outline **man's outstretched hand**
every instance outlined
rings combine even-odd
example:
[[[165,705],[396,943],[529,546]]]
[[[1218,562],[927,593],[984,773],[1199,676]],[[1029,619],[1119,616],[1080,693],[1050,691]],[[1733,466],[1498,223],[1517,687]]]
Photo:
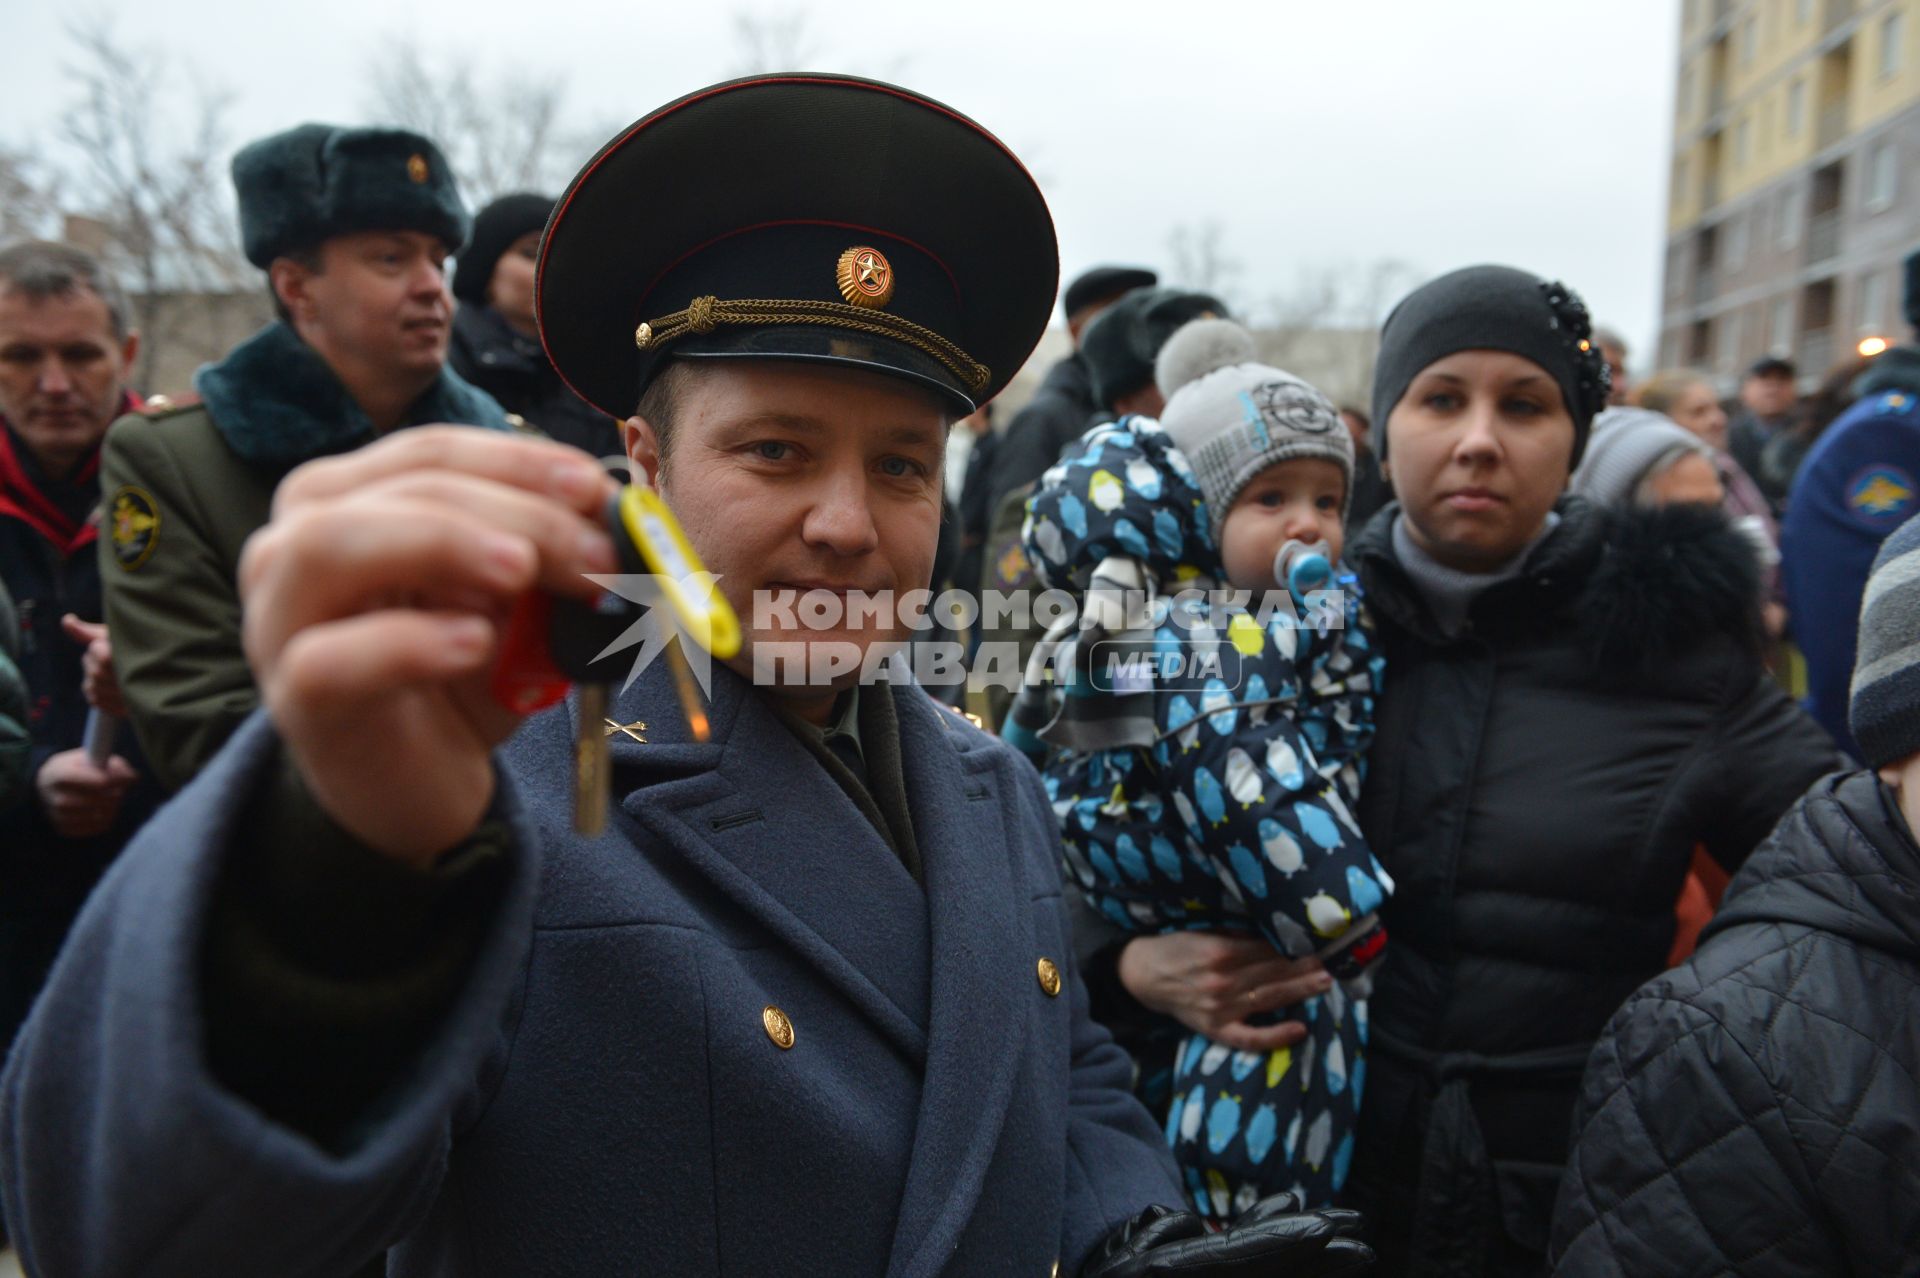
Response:
[[[280,482],[270,522],[248,541],[239,566],[246,652],[281,739],[318,805],[365,845],[400,860],[422,866],[472,834],[492,799],[491,750],[510,734],[520,719],[491,698],[489,675],[514,600],[533,588],[589,599],[599,590],[582,574],[614,571],[617,560],[599,516],[616,485],[589,455],[563,445],[463,427],[425,426],[404,430],[351,453],[306,463]]]
[[[1365,1224],[1358,1212],[1330,1209],[1300,1213],[1290,1195],[1279,1195],[1259,1201],[1225,1232],[1211,1233],[1199,1215],[1157,1207],[1147,1209],[1115,1230],[1082,1265],[1079,1278],[1141,1278],[1163,1275],[1185,1278],[1337,1278],[1364,1273],[1373,1266],[1374,1254],[1360,1238]]]

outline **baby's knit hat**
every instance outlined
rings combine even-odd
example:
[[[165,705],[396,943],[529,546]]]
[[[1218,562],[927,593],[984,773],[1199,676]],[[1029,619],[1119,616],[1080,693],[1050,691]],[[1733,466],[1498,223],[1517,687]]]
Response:
[[[1920,641],[1916,641],[1915,617],[1920,614],[1920,517],[1903,524],[1883,541],[1867,580],[1860,612],[1856,663],[1852,679],[1849,712],[1850,725],[1864,763],[1876,768],[1900,761],[1920,751]]]
[[[1617,407],[1605,410],[1595,418],[1584,457],[1571,476],[1568,490],[1602,506],[1631,506],[1643,481],[1684,455],[1700,455],[1712,460],[1712,452],[1706,443],[1659,412],[1634,407]]]
[[[1156,360],[1155,381],[1167,400],[1160,423],[1191,465],[1209,509],[1216,544],[1228,510],[1245,485],[1266,467],[1300,457],[1325,459],[1338,466],[1343,476],[1342,515],[1351,497],[1354,451],[1351,437],[1334,406],[1317,389],[1291,374],[1257,361],[1252,335],[1231,320],[1208,318],[1187,323],[1166,342]]]

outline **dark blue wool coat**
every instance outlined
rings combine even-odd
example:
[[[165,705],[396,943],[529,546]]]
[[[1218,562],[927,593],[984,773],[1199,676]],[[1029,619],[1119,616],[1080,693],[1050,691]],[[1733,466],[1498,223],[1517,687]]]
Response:
[[[926,880],[925,891],[755,690],[722,671],[715,682],[712,744],[688,741],[665,672],[657,667],[617,701],[619,722],[646,721],[648,744],[612,737],[616,808],[606,836],[586,841],[569,830],[571,707],[536,718],[503,751],[501,808],[516,831],[509,886],[467,982],[436,1037],[352,1151],[335,1157],[219,1086],[205,1069],[197,967],[211,887],[241,805],[275,752],[271,726],[258,714],[134,844],[91,901],[0,1082],[0,1175],[8,1220],[31,1270],[44,1275],[329,1275],[391,1244],[390,1273],[409,1275],[647,1274],[1032,1275],[1073,1272],[1101,1235],[1144,1206],[1180,1200],[1163,1143],[1128,1090],[1129,1061],[1088,1018],[1061,901],[1056,827],[1035,773],[1011,749],[906,688],[897,697],[906,786]],[[762,1022],[770,1004],[791,1018],[794,1043],[782,1051]],[[1037,971],[1043,957],[1060,964],[1067,986],[1050,997]]]

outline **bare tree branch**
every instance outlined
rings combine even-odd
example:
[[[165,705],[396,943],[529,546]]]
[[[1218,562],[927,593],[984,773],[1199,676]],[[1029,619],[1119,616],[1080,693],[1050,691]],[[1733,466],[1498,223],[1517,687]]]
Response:
[[[58,235],[60,228],[60,175],[47,166],[36,151],[0,145],[0,245],[23,239],[48,238]]]
[[[393,39],[369,69],[369,112],[383,123],[399,125],[428,136],[449,156],[465,198],[476,208],[506,194],[522,191],[555,193],[591,151],[591,146],[561,132],[565,89],[559,79],[516,72],[503,76],[482,75],[468,56],[455,55],[430,63],[415,40]]]
[[[182,296],[224,295],[239,290],[252,274],[235,252],[237,238],[223,160],[228,96],[196,74],[180,77],[198,85],[190,126],[182,130],[165,106],[177,96],[164,59],[138,57],[115,40],[109,19],[96,17],[79,20],[67,29],[75,57],[66,69],[78,98],[61,120],[60,137],[80,161],[70,186],[72,202],[104,226],[108,262],[132,293],[135,319],[145,338],[134,383],[144,387],[170,343],[188,342],[212,356],[228,345],[226,333],[208,330],[205,315],[187,316],[176,302]],[[178,134],[188,141],[171,148],[159,139]]]
[[[741,76],[808,69],[817,56],[808,30],[808,16],[803,10],[792,10],[782,13],[753,13],[737,9],[733,15],[736,50],[734,74]]]
[[[1233,305],[1243,264],[1226,253],[1224,228],[1218,221],[1209,219],[1201,224],[1178,224],[1169,236],[1169,250],[1173,263],[1170,283],[1188,290],[1210,294]]]

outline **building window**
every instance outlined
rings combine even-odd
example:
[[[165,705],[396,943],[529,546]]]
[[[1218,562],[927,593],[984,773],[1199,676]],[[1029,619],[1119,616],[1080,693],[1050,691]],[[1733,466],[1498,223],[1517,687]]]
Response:
[[[1679,117],[1686,118],[1692,113],[1692,106],[1694,71],[1690,65],[1682,70],[1677,92],[1676,105],[1676,112]]]
[[[1757,17],[1750,16],[1740,25],[1737,38],[1737,50],[1739,65],[1743,67],[1750,66],[1754,60],[1757,42]]]
[[[1744,116],[1737,125],[1735,132],[1735,167],[1744,167],[1750,163],[1752,151],[1752,120]]]
[[[1899,71],[1903,62],[1904,24],[1904,14],[1898,11],[1888,15],[1880,25],[1879,74],[1882,79],[1893,78]]]
[[[1740,359],[1742,313],[1737,309],[1727,313],[1719,321],[1720,339],[1719,363],[1724,371],[1738,366]]]
[[[1869,148],[1867,164],[1867,183],[1864,205],[1868,212],[1877,213],[1891,207],[1896,198],[1898,185],[1897,152],[1892,140],[1883,138]]]
[[[1773,307],[1772,318],[1771,349],[1775,355],[1790,356],[1794,348],[1794,301],[1790,296],[1776,300]]]
[[[1801,192],[1795,188],[1781,193],[1775,219],[1775,242],[1778,249],[1784,251],[1796,247],[1800,238],[1802,217],[1804,207]]]
[[[1797,0],[1796,7],[1796,23],[1803,27],[1813,21],[1815,5],[1812,0]]]
[[[1724,241],[1724,264],[1728,271],[1737,271],[1744,265],[1748,250],[1749,232],[1748,222],[1745,214],[1735,214],[1725,222],[1722,233]]]
[[[1862,336],[1878,334],[1886,308],[1886,292],[1887,280],[1883,274],[1873,274],[1861,278],[1858,312],[1858,328]]]
[[[1802,135],[1805,127],[1808,90],[1806,79],[1795,80],[1789,89],[1787,101],[1787,132],[1789,137],[1797,138]]]

